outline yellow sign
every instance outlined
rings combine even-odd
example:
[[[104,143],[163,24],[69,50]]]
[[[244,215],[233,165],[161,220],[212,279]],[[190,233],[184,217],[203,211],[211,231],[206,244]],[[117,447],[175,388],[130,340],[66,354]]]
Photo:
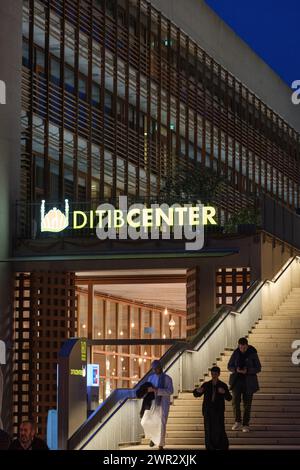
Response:
[[[87,359],[87,346],[86,341],[81,341],[81,359],[84,363]]]

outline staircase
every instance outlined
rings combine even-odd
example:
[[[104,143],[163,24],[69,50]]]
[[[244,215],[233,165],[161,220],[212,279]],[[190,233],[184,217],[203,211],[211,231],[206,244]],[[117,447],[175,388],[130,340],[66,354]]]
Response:
[[[251,433],[245,433],[230,430],[234,420],[230,401],[226,402],[225,423],[231,448],[267,448],[275,446],[283,448],[300,447],[300,368],[292,364],[291,359],[292,351],[291,344],[296,339],[300,339],[300,288],[293,288],[288,296],[273,315],[264,317],[257,322],[248,336],[249,343],[257,348],[262,365],[262,371],[259,375],[260,390],[254,396],[252,406]],[[194,398],[191,391],[180,393],[171,406],[167,428],[166,446],[170,448],[204,448],[204,429],[202,413],[202,398],[198,399]],[[233,350],[225,350],[215,364],[221,368],[221,379],[227,383],[229,379],[227,364]],[[210,380],[209,373],[203,378],[199,380],[199,385],[205,380]],[[142,444],[146,445],[147,441],[143,439]]]
[[[231,446],[296,446],[300,446],[300,368],[292,364],[291,359],[292,350],[291,345],[294,340],[300,338],[300,288],[294,288],[275,314],[271,316],[266,316],[255,325],[248,337],[249,343],[257,348],[262,365],[262,371],[259,375],[260,390],[254,396],[252,407],[251,432],[247,433],[232,431],[231,427],[234,422],[231,403],[226,402],[226,427]],[[203,444],[204,436],[203,418],[201,411],[202,399],[195,399],[191,392],[179,394],[171,407],[168,424],[166,444],[170,446],[177,445],[186,446]],[[221,358],[215,363],[221,368],[221,380],[228,383],[229,375],[227,364],[232,351],[225,351]],[[209,375],[203,380],[209,380]]]

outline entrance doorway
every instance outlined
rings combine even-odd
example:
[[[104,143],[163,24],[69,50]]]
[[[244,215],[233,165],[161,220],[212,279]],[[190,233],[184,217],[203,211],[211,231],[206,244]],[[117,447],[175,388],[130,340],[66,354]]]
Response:
[[[110,340],[133,339],[184,339],[186,335],[186,271],[182,269],[169,269],[167,270],[135,270],[80,272],[76,273],[77,323],[77,336],[92,339]],[[103,401],[115,388],[131,388],[138,382],[149,369],[152,361],[161,357],[169,347],[164,345],[117,345],[93,346],[91,362],[99,365],[100,373],[100,383],[99,402]]]

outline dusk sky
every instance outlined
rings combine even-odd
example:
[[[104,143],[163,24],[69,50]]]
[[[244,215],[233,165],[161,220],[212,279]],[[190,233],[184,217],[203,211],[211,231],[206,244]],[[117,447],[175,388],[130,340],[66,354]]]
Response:
[[[300,0],[295,0],[206,0],[206,2],[259,56],[273,68],[290,87],[293,80],[300,80]]]

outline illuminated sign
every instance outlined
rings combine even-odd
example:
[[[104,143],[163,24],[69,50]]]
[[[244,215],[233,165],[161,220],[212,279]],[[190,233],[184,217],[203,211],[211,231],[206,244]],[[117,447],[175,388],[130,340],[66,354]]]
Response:
[[[204,244],[204,225],[217,225],[215,218],[216,210],[211,206],[205,206],[200,203],[183,205],[177,204],[170,206],[166,204],[151,204],[150,208],[143,204],[133,204],[128,208],[127,201],[127,196],[120,196],[118,210],[111,204],[106,203],[99,205],[97,209],[87,211],[73,210],[70,218],[69,203],[66,199],[64,212],[54,207],[46,213],[44,199],[41,204],[41,232],[61,232],[70,226],[73,230],[90,229],[95,229],[98,238],[102,240],[109,239],[116,239],[118,234],[119,239],[131,239],[136,240],[140,238],[145,239],[159,239],[161,233],[163,239],[171,239],[170,229],[172,228],[173,238],[180,239],[195,240],[195,243],[186,243],[186,249],[195,250],[201,249]]]
[[[88,364],[87,367],[87,386],[99,387],[99,379],[100,381],[99,374],[99,364]]]
[[[81,359],[84,363],[87,359],[87,346],[86,341],[81,341]]]
[[[155,328],[153,327],[144,327],[144,334],[154,334],[155,332]]]
[[[68,200],[65,200],[65,215],[60,210],[55,207],[49,211],[45,215],[45,202],[46,201],[42,200],[41,207],[41,232],[60,232],[67,228],[69,224],[69,207]]]
[[[75,376],[87,377],[86,376],[86,367],[84,366],[82,366],[82,369],[70,369],[70,375]]]
[[[2,80],[0,80],[0,104],[6,104],[6,85],[4,81]]]

